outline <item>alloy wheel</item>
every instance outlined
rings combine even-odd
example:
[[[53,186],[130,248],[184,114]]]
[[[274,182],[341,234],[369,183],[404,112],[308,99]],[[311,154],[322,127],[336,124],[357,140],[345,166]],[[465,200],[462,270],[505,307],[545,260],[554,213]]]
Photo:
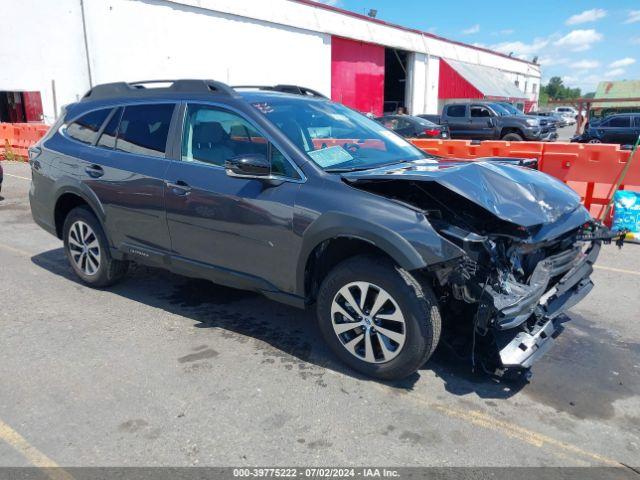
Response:
[[[78,220],[71,225],[68,235],[68,245],[71,259],[77,268],[86,275],[90,276],[95,275],[98,271],[100,266],[101,256],[100,246],[96,235],[92,228],[84,221]]]
[[[385,363],[396,357],[401,351],[406,339],[406,326],[404,317],[398,304],[389,293],[377,285],[367,282],[352,282],[342,287],[335,295],[331,307],[331,320],[334,331],[344,348],[357,358],[369,363]]]

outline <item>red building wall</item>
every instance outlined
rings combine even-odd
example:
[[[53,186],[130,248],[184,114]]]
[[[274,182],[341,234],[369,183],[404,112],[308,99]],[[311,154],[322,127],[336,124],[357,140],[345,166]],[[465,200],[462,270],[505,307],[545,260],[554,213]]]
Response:
[[[384,96],[384,71],[385,49],[381,46],[346,39],[338,37],[332,37],[331,52],[332,56],[331,71],[331,95],[332,99],[364,113],[370,112],[376,115],[382,115]]]
[[[440,63],[439,72],[438,99],[483,99],[484,95],[441,58]]]
[[[43,122],[43,110],[40,92],[36,91],[22,93],[26,120],[28,122]]]

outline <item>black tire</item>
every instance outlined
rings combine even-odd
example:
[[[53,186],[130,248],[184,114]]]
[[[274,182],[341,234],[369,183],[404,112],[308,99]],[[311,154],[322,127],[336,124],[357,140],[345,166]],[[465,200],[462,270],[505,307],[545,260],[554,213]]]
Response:
[[[100,223],[89,207],[83,206],[72,209],[65,219],[63,230],[63,237],[65,253],[74,273],[87,285],[96,288],[102,288],[115,284],[126,274],[128,267],[128,262],[116,260],[111,257],[108,241]],[[94,235],[90,240],[96,239],[99,246],[99,258],[98,267],[90,274],[84,271],[76,262],[73,257],[78,255],[78,250],[74,250],[73,255],[71,244],[73,240],[71,229],[77,222],[82,222],[90,227]],[[89,261],[85,259],[85,264]]]
[[[404,378],[412,374],[425,364],[437,346],[441,331],[441,319],[436,298],[429,286],[420,282],[408,272],[397,266],[389,260],[368,256],[357,256],[344,261],[332,269],[323,281],[318,294],[316,310],[319,327],[324,339],[339,358],[353,369],[372,377],[385,380],[395,380]],[[347,350],[334,330],[331,309],[339,290],[352,282],[368,282],[385,290],[398,305],[404,318],[405,337],[404,344],[395,357],[383,363],[370,363],[355,356]]]
[[[516,133],[509,133],[505,135],[504,135],[501,140],[506,141],[515,141],[520,142],[518,141],[523,141],[523,137],[520,135]]]

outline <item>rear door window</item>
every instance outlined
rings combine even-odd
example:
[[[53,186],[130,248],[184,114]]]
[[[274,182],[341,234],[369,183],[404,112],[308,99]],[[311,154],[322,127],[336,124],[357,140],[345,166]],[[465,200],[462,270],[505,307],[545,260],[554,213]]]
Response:
[[[175,104],[150,104],[148,105],[141,105],[125,106],[119,125],[116,142],[116,150],[134,154],[161,157],[165,157],[168,133]]]
[[[111,111],[113,108],[107,108],[94,111],[86,114],[69,124],[67,126],[64,131],[70,137],[80,142],[87,144],[93,144],[96,138],[98,132]]]
[[[447,107],[447,115],[450,117],[465,117],[466,110],[466,106],[464,105],[453,105]]]
[[[123,108],[121,107],[114,112],[104,129],[97,143],[98,146],[103,148],[114,149],[115,147],[118,126],[122,115]]]

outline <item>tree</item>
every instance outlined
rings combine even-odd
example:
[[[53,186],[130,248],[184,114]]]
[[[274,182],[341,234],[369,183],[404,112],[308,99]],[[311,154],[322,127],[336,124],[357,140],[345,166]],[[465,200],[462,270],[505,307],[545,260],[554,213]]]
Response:
[[[549,97],[554,98],[559,98],[560,94],[565,87],[564,87],[562,79],[556,76],[550,79],[548,84],[544,88]]]
[[[561,78],[556,76],[557,77],[552,77],[547,85],[541,88],[541,96],[545,95],[549,98],[554,99],[570,99],[579,98],[581,95],[581,88],[570,88],[565,86]]]

